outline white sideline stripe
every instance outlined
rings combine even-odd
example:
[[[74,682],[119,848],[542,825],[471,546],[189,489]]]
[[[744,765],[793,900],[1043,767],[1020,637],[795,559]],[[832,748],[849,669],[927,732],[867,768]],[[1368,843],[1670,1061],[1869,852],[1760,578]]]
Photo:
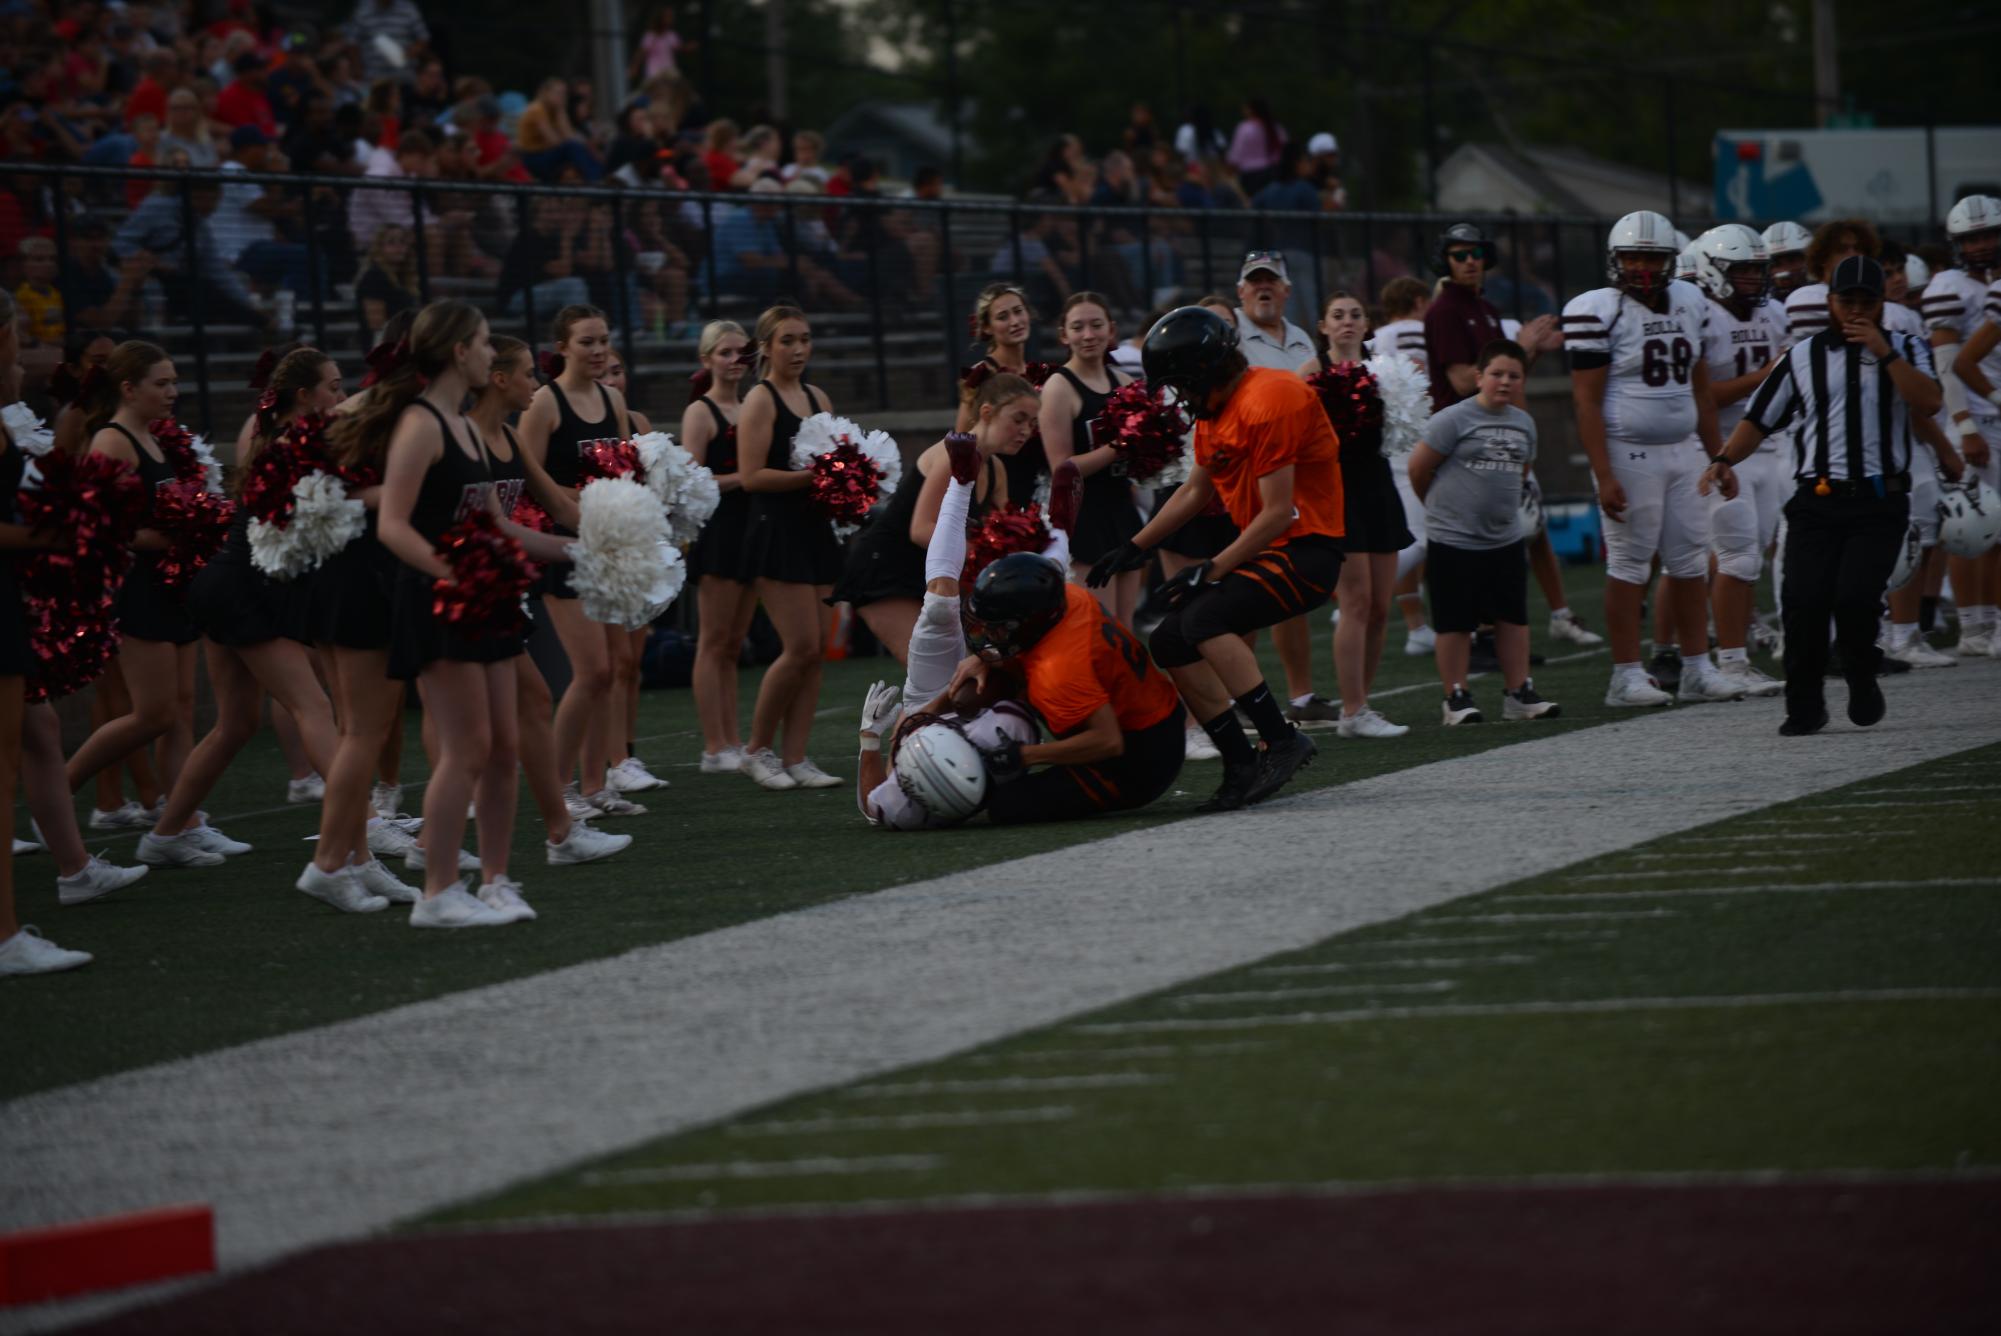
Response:
[[[1278,799],[1228,818],[1174,822],[882,890],[203,1055],[124,1072],[0,1103],[1,1231],[194,1200],[214,1206],[220,1266],[240,1269],[312,1245],[381,1230],[413,1216],[810,1092],[874,1080],[1363,929],[1405,922],[1414,935],[1449,937],[1473,923],[1411,916],[1713,822],[1745,820],[1750,804],[1789,802],[1968,750],[1970,741],[2000,733],[2001,674],[1994,662],[1889,682],[1890,717],[1866,732],[1837,724],[1799,745],[1777,746],[1778,701],[1637,716]],[[1571,915],[1501,916],[1526,931],[1607,928]],[[104,960],[99,969],[147,968],[143,960]],[[1450,814],[1451,820],[1410,821],[1411,812]],[[549,914],[529,931],[563,931]],[[609,894],[654,894],[651,883]]]
[[[1988,805],[1997,802],[1996,798],[1934,798],[1917,801],[1884,801],[1836,802],[1824,804],[1825,810],[1843,809],[1847,810],[1885,808],[1920,810],[1936,806],[1955,805]]]
[[[1816,835],[1794,839],[1779,835],[1705,835],[1701,837],[1705,844],[1726,843],[1757,843],[1761,850],[1776,854],[1810,852],[1825,846],[1828,842],[1852,842],[1874,838],[1870,833],[1845,836],[1831,833],[1826,835]],[[1740,856],[1733,851],[1718,851],[1704,855],[1691,850],[1692,856],[1714,857]],[[1681,857],[1678,854],[1647,855],[1647,857]],[[1644,855],[1628,855],[1636,858]]]
[[[1432,994],[1447,992],[1458,986],[1454,980],[1431,980],[1407,984],[1368,984],[1229,991],[1180,995],[1169,999],[1173,1006],[1223,1005],[1246,1002],[1281,1001],[1293,998],[1345,996]]]
[[[1260,1041],[1146,1045],[1108,1048],[1096,1047],[1040,1049],[1007,1055],[984,1056],[964,1060],[979,1065],[998,1065],[1020,1062],[1066,1061],[1145,1060],[1230,1055],[1272,1048],[1275,1041]]]
[[[1373,701],[1420,691],[1428,691],[1441,695],[1438,682],[1422,682],[1398,687],[1370,692],[1369,699]],[[1609,649],[1603,647],[1546,659],[1543,667],[1572,663],[1601,656],[1609,653]],[[1496,676],[1487,672],[1471,672],[1466,679],[1470,683]]]
[[[1069,1119],[1077,1113],[1073,1106],[1040,1106],[1026,1108],[977,1111],[954,1111],[878,1116],[838,1117],[730,1124],[726,1130],[732,1136],[814,1135],[829,1133],[947,1129],[1055,1122]]]
[[[581,1176],[586,1186],[619,1186],[661,1183],[833,1176],[891,1172],[928,1172],[945,1163],[942,1155],[886,1155],[869,1157],[809,1157],[780,1161],[743,1161],[665,1166],[612,1171],[590,1171]]]
[[[1079,1024],[1068,1028],[1068,1034],[1128,1034],[1187,1032],[1291,1026],[1338,1025],[1379,1021],[1487,1018],[1683,1010],[1732,1009],[1753,1007],[1942,1000],[1985,1000],[2001,998],[2001,989],[1920,988],[1789,994],[1696,996],[1482,1004],[1458,1004],[1245,1016]]]
[[[1999,796],[1992,787],[1985,785],[1952,785],[1930,788],[1921,786],[1911,787],[1869,788],[1854,790],[1856,796],[1870,797],[1913,794],[1929,796],[1957,793],[1973,793],[1986,795],[1990,801]]]
[[[1545,913],[1469,915],[1455,915],[1453,921],[1475,923],[1505,924],[1617,919],[1658,919],[1679,916],[1679,911],[1663,910],[1639,910],[1635,911],[1583,911],[1572,914]]]
[[[1479,968],[1498,965],[1517,965],[1531,963],[1539,958],[1533,955],[1514,954],[1467,958],[1417,958],[1371,961],[1341,962],[1258,967],[1250,972],[1255,975],[1270,976],[1296,976],[1378,969],[1450,969]],[[1506,897],[1512,899],[1526,897]]]
[[[1582,883],[1687,876],[1687,871],[1679,868],[1641,871],[1627,871],[1569,876],[1559,879],[1566,883]],[[1810,865],[1802,863],[1785,864],[1762,864],[1700,869],[1701,875],[1711,876],[1749,875],[1806,870]]]
[[[1508,934],[1470,935],[1444,936],[1388,937],[1376,940],[1328,943],[1329,949],[1353,950],[1365,948],[1458,947],[1469,945],[1512,944],[1539,944],[1555,934],[1539,937],[1528,937]],[[1610,937],[1610,933],[1581,933],[1572,935],[1578,937]]]
[[[946,1094],[981,1094],[1126,1088],[1166,1083],[1168,1078],[1157,1074],[1130,1072],[1116,1072],[1063,1077],[1004,1077],[988,1079],[923,1080],[888,1084],[863,1085],[839,1092],[843,1097],[861,1099]]]
[[[1718,896],[1777,893],[1830,893],[1864,891],[1965,887],[2001,890],[2001,877],[1806,883],[1774,883],[1734,886],[1694,887],[1667,887],[1626,891],[1585,891],[1554,893],[1509,893],[1496,897],[1497,902],[1514,903],[1657,898],[1672,896]]]

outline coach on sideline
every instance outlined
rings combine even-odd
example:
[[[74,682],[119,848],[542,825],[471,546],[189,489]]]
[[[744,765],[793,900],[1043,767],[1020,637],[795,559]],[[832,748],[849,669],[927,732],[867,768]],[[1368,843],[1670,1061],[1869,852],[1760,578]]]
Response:
[[[1931,417],[1944,403],[1926,341],[1907,334],[1886,334],[1881,322],[1886,277],[1876,259],[1855,254],[1839,262],[1829,280],[1830,325],[1790,350],[1760,385],[1747,412],[1700,481],[1703,493],[1716,486],[1727,499],[1737,493],[1732,465],[1751,455],[1763,438],[1794,423],[1792,463],[1797,490],[1783,508],[1787,520],[1783,580],[1787,716],[1779,731],[1785,737],[1812,734],[1827,723],[1823,681],[1828,659],[1827,622],[1834,620],[1852,723],[1867,727],[1882,719],[1886,705],[1876,681],[1878,610],[1908,525],[1913,417]]]

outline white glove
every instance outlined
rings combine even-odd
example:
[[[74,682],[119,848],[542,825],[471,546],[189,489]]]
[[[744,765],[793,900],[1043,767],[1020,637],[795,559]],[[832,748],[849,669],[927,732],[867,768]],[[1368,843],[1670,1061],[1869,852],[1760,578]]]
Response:
[[[900,688],[878,680],[868,690],[861,715],[860,731],[880,737],[893,728],[901,713]]]

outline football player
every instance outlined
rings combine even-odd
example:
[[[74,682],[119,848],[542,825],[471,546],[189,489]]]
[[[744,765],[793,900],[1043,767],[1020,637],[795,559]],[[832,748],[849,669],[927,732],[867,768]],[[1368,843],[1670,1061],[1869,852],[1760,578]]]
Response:
[[[1677,254],[1672,225],[1656,212],[1638,211],[1616,222],[1606,244],[1608,285],[1571,299],[1561,319],[1570,359],[1578,431],[1594,475],[1605,523],[1607,561],[1606,622],[1615,662],[1605,704],[1625,708],[1665,705],[1674,699],[1647,674],[1641,659],[1641,603],[1653,558],[1658,554],[1664,575],[1663,596],[1672,599],[1682,652],[1679,697],[1685,701],[1734,699],[1743,693],[1712,665],[1707,652],[1708,501],[1696,489],[1708,457],[1720,448],[1708,369],[1701,355],[1710,302],[1695,286],[1672,279]]]
[[[2001,485],[2001,464],[1995,452],[2001,444],[2001,410],[1989,395],[2001,378],[2001,353],[1991,349],[1977,362],[1960,356],[1962,344],[1970,344],[1985,318],[1983,312],[1989,284],[2001,274],[2001,199],[1972,194],[1958,201],[1948,213],[1946,227],[1956,265],[1935,273],[1923,293],[1922,314],[1930,333],[1944,396],[1948,435],[1977,475],[1991,485]],[[1949,558],[1950,575],[1960,614],[1960,655],[1991,655],[2001,638],[1996,633],[1996,603],[2001,600],[2001,553],[1990,551],[1977,558]]]
[[[1133,539],[1099,561],[1088,577],[1094,585],[1145,563],[1151,549],[1200,513],[1212,496],[1220,495],[1240,535],[1217,556],[1184,572],[1167,592],[1169,611],[1152,635],[1153,659],[1171,673],[1183,699],[1224,756],[1224,782],[1203,810],[1231,810],[1274,794],[1316,752],[1313,742],[1287,721],[1243,635],[1311,611],[1328,602],[1343,560],[1344,506],[1336,437],[1317,393],[1293,373],[1248,366],[1234,325],[1197,306],[1168,312],[1150,331],[1142,348],[1147,383],[1171,388],[1196,420],[1194,460],[1187,482]],[[1263,754],[1253,749],[1232,705],[1233,699],[1257,728]]]
[[[1807,229],[1795,222],[1786,221],[1773,224],[1765,229],[1761,236],[1769,255],[1772,296],[1782,303],[1798,288],[1807,282],[1807,248],[1812,238]]]
[[[1783,309],[1770,299],[1770,257],[1761,235],[1747,226],[1731,223],[1707,230],[1692,245],[1696,282],[1712,303],[1703,350],[1720,433],[1725,437],[1745,413],[1750,395],[1776,364],[1788,341]],[[1749,696],[1779,695],[1784,686],[1750,664],[1747,642],[1763,555],[1775,539],[1782,506],[1791,489],[1788,463],[1768,440],[1737,467],[1738,493],[1728,500],[1715,493],[1710,500],[1711,543],[1715,567],[1712,596],[1716,630],[1718,671]]]

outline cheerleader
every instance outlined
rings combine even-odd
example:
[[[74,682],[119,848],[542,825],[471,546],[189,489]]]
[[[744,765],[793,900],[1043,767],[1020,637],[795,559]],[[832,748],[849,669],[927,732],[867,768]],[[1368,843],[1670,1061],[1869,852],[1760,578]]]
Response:
[[[546,858],[551,865],[581,864],[608,857],[630,846],[633,837],[597,831],[585,820],[573,817],[565,801],[554,741],[551,691],[534,659],[526,657],[516,664],[518,746],[522,773],[547,829]],[[517,436],[507,424],[507,417],[525,412],[538,389],[533,350],[518,338],[494,337],[492,366],[485,384],[468,415],[480,438],[491,444],[496,461],[496,478],[526,477]],[[521,488],[503,484],[500,497],[504,510],[511,514]]]
[[[101,372],[120,340],[112,333],[101,330],[86,329],[73,332],[65,342],[63,360],[50,376],[48,391],[57,406],[52,424],[54,448],[69,454],[80,454],[89,447],[88,410],[83,401],[83,391],[93,371]]]
[[[639,699],[643,658],[653,627],[625,628],[625,649],[614,665],[613,688],[618,700],[613,719],[623,721],[623,746],[611,748],[613,758],[605,785],[616,793],[641,792],[670,786],[668,781],[652,774],[636,755]],[[610,353],[600,383],[627,398],[629,382],[626,363],[614,348]],[[628,405],[626,411],[633,434],[648,434],[654,430],[649,417]]]
[[[426,841],[431,849],[456,849],[464,833],[468,800],[475,804],[480,865],[485,881],[475,899],[441,858],[428,859],[424,893],[411,911],[412,926],[448,928],[501,925],[535,917],[515,882],[505,874],[517,797],[516,661],[525,650],[522,634],[468,634],[445,623],[433,613],[434,587],[454,574],[434,546],[459,520],[482,509],[491,513],[539,560],[564,561],[563,540],[512,526],[500,509],[501,491],[519,495],[526,474],[519,457],[498,461],[458,409],[473,386],[487,382],[493,355],[485,318],[468,304],[444,300],[425,307],[412,328],[409,360],[385,378],[346,426],[357,441],[389,437],[377,526],[381,542],[402,563],[396,575],[391,616],[390,675],[418,682],[427,713],[435,720],[438,754],[423,804]]]
[[[748,367],[749,340],[738,323],[715,320],[702,329],[697,348],[703,370],[695,377],[694,393],[680,421],[680,444],[712,473],[721,492],[718,507],[687,553],[688,578],[696,582],[698,637],[691,683],[704,741],[700,773],[729,773],[740,769],[744,758],[738,712],[738,673],[741,650],[758,606],[753,581],[743,570],[744,540],[750,497],[743,489],[738,460],[739,386]]]
[[[822,604],[841,574],[842,554],[830,520],[815,509],[807,493],[811,473],[791,467],[791,444],[804,418],[833,410],[825,395],[803,382],[812,347],[811,329],[803,312],[791,306],[774,306],[761,314],[754,334],[765,375],[747,395],[737,421],[740,484],[750,496],[742,564],[781,639],[782,653],[765,671],[757,696],[743,772],[768,790],[834,787],[844,782],[822,770],[805,755],[822,679],[824,623]],[[783,756],[772,752],[783,725]]]
[[[622,396],[600,383],[610,357],[609,330],[603,313],[594,307],[573,304],[558,311],[551,326],[556,352],[549,365],[554,378],[538,390],[530,407],[520,418],[519,437],[532,476],[538,473],[563,491],[563,499],[547,508],[561,538],[575,538],[574,494],[581,480],[581,454],[588,444],[629,438],[632,432]],[[632,816],[646,810],[606,786],[613,735],[624,727],[613,691],[615,668],[631,653],[626,628],[595,623],[586,617],[569,583],[568,563],[547,569],[539,586],[544,606],[568,659],[572,678],[555,712],[554,727],[559,768],[566,781],[565,795],[574,816]],[[580,770],[580,782],[569,781]]]
[[[987,377],[1002,373],[1017,375],[1039,390],[1056,368],[1051,364],[1028,359],[1034,316],[1023,289],[1009,282],[987,284],[976,301],[973,317],[974,331],[988,349],[982,358],[962,372],[960,400],[953,431],[961,433],[971,432],[976,414],[972,399]],[[1021,451],[1001,459],[1008,475],[1009,495],[1023,505],[1036,495],[1040,479],[1049,472],[1049,463],[1038,431]]]
[[[1081,582],[1093,563],[1130,540],[1143,525],[1130,484],[1114,466],[1118,453],[1109,445],[1093,445],[1092,426],[1113,390],[1127,381],[1105,361],[1116,339],[1107,299],[1090,292],[1073,293],[1063,306],[1059,336],[1071,358],[1057,369],[1042,392],[1040,431],[1051,467],[1073,459],[1083,480],[1083,496],[1072,537],[1073,578]],[[1106,612],[1130,627],[1143,575],[1142,570],[1120,572],[1096,593]]]
[[[1340,465],[1345,511],[1344,559],[1335,592],[1340,614],[1334,631],[1333,651],[1341,699],[1341,714],[1336,726],[1340,737],[1388,738],[1406,735],[1409,727],[1391,723],[1368,706],[1368,694],[1380,664],[1390,604],[1394,597],[1399,553],[1412,543],[1390,463],[1381,450],[1381,430],[1340,432]],[[1307,380],[1329,369],[1360,363],[1369,322],[1360,298],[1339,290],[1327,297],[1319,327],[1325,351],[1300,367],[1298,374]]]
[[[908,665],[909,645],[926,590],[925,558],[951,478],[950,462],[942,440],[923,451],[888,503],[879,508],[853,546],[832,600],[849,603],[899,664]],[[1011,498],[1003,462],[1024,448],[1037,423],[1040,403],[1036,389],[1020,376],[1002,372],[986,378],[974,395],[972,432],[979,444],[980,465],[969,515],[974,524],[990,509],[1007,505]]]
[[[69,760],[66,770],[71,793],[103,770],[157,741],[159,773],[168,788],[174,784],[192,746],[197,630],[180,595],[164,588],[157,566],[168,541],[157,529],[142,526],[133,540],[134,560],[117,593],[116,611],[121,637],[119,664],[132,701],[132,709],[96,728]],[[157,345],[130,340],[115,347],[85,404],[90,450],[134,467],[150,500],[160,486],[178,480],[177,466],[148,430],[148,424],[171,416],[178,393],[175,365]],[[242,849],[236,842],[211,837],[207,827],[197,826],[198,838],[181,847],[216,845]]]
[[[92,960],[90,953],[64,949],[42,937],[36,928],[19,924],[14,906],[12,845],[16,777],[21,772],[26,674],[33,668],[28,629],[15,574],[15,553],[47,546],[49,541],[15,522],[15,499],[25,467],[25,457],[4,427],[0,425],[0,833],[8,852],[0,857],[0,976],[48,973],[83,966]],[[9,381],[19,351],[14,299],[0,289],[0,370]],[[52,708],[40,706],[53,719]],[[66,894],[65,903],[76,903]]]

